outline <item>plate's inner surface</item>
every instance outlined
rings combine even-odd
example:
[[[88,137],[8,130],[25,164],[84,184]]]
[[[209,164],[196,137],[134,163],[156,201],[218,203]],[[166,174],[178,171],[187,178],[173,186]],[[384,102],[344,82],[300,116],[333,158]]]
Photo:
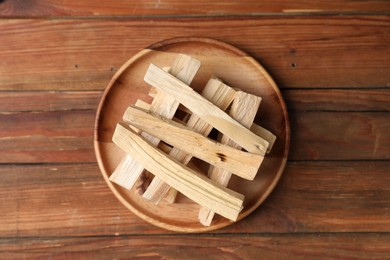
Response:
[[[289,133],[287,114],[284,103],[277,88],[266,72],[252,59],[231,46],[213,40],[197,39],[180,39],[158,44],[141,52],[119,70],[116,80],[112,81],[106,90],[106,94],[102,99],[97,117],[95,141],[96,152],[100,167],[107,182],[117,197],[130,209],[140,217],[158,226],[179,231],[202,231],[215,229],[228,225],[232,222],[216,215],[210,227],[203,227],[198,221],[198,214],[200,206],[182,196],[178,197],[178,203],[170,204],[164,200],[157,206],[143,199],[139,194],[138,182],[131,192],[107,180],[125,154],[112,143],[111,139],[117,122],[122,121],[123,114],[127,107],[138,99],[150,102],[151,98],[147,95],[151,87],[143,81],[144,76],[149,65],[153,63],[160,67],[166,67],[171,65],[178,53],[187,54],[201,61],[202,65],[191,85],[197,92],[201,92],[209,78],[216,76],[230,86],[263,97],[255,122],[269,130],[276,135],[277,139],[271,153],[267,154],[254,181],[249,181],[233,176],[228,187],[245,195],[244,208],[240,215],[239,220],[254,210],[266,197],[273,188],[279,178],[284,166],[288,151]]]

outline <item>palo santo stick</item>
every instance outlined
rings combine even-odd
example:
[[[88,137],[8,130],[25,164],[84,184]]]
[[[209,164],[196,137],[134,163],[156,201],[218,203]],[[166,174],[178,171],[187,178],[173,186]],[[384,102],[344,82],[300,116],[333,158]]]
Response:
[[[156,88],[152,87],[151,87],[148,93],[149,96],[153,98],[155,97],[158,91]],[[169,73],[169,70],[165,70],[165,68],[163,68],[164,71],[168,71]]]
[[[267,153],[269,153],[271,151],[274,144],[276,140],[276,136],[273,134],[268,130],[254,123],[253,123],[250,128],[250,129],[252,132],[266,140],[269,144],[269,145],[267,149]]]
[[[240,91],[238,91],[235,96],[231,109],[229,113],[232,117],[246,127],[250,127],[252,124],[258,110],[262,98]],[[219,183],[226,187],[231,177],[231,173],[225,170],[211,166],[208,174],[211,179]],[[210,209],[206,207],[202,207],[199,213],[198,217],[201,224],[208,226],[210,225],[215,213]],[[242,149],[239,145],[225,135],[223,135],[222,138],[221,143],[226,144],[238,149]]]
[[[230,87],[219,80],[212,77],[208,82],[202,92],[202,96],[213,103],[217,106],[224,110],[229,106],[233,99],[235,94],[235,90]],[[152,181],[147,189],[143,195],[144,198],[152,201],[157,204],[166,194],[170,190],[174,190],[176,193],[176,190],[171,188],[159,178],[155,177]],[[194,131],[206,136],[210,133],[213,127],[203,120],[194,114],[191,115],[186,125]],[[169,155],[184,164],[188,163],[192,157],[191,155],[184,152],[174,147]]]
[[[118,124],[113,135],[113,142],[116,144],[150,172],[151,172],[188,197],[202,206],[207,207],[227,218],[235,221],[242,207],[244,196],[212,181],[204,176],[171,158],[156,148],[151,145],[140,136],[129,128],[122,124]]]
[[[226,135],[240,145],[249,152],[264,156],[268,146],[268,142],[256,135],[233,119],[223,111],[204,98],[190,87],[168,73],[167,73],[153,64],[151,64],[144,78],[145,81],[151,85],[165,92],[173,97],[201,118]]]
[[[143,109],[130,106],[126,111],[123,118],[126,122],[135,127],[154,136],[170,145],[202,160],[216,167],[221,168],[247,180],[253,180],[256,175],[262,161],[265,158],[262,156],[246,152],[221,144],[206,137],[196,132],[190,128],[172,120],[165,119],[157,114]]]
[[[126,155],[124,159],[120,163],[110,177],[110,180],[128,189],[132,188],[143,171],[143,167],[135,162],[130,156]],[[200,67],[200,62],[197,60],[185,55],[180,54],[175,60],[169,72],[184,82],[190,84]],[[150,110],[163,116],[169,119],[173,117],[180,103],[163,92],[159,91],[156,95],[150,107]],[[160,140],[150,135],[143,133],[144,137],[151,143],[156,146],[157,146]]]
[[[138,99],[137,99],[135,103],[135,106],[146,110],[150,110],[151,105],[148,103],[142,100]]]
[[[276,136],[273,134],[268,130],[255,123],[253,123],[250,128],[251,131],[255,134],[261,137],[266,140],[269,144],[268,148],[267,149],[267,153],[269,153],[271,151],[274,144],[276,140]],[[135,106],[142,108],[146,110],[149,110],[150,106],[151,105],[141,100],[137,100],[135,104]],[[183,109],[187,110],[187,108],[179,106],[178,110]],[[157,93],[157,89],[156,92],[154,93]]]
[[[155,98],[156,95],[158,91],[156,88],[152,87],[151,87],[148,93],[148,94],[150,97]],[[162,69],[167,72],[170,72],[171,67],[163,67]]]

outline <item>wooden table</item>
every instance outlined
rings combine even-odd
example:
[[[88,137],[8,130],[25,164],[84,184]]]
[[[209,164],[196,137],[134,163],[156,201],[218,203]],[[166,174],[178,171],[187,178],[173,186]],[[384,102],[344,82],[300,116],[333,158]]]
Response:
[[[317,257],[390,258],[390,1],[312,1],[241,1],[138,1],[134,0],[90,1],[40,1],[0,0],[0,213],[0,258],[101,258],[108,259],[134,256],[149,258],[244,258],[313,258]],[[105,183],[97,166],[93,148],[93,129],[95,113],[103,90],[118,67],[138,51],[157,41],[178,36],[198,36],[215,38],[234,45],[250,54],[265,66],[281,89],[289,110],[292,134],[289,161],[280,182],[264,204],[246,219],[219,231],[203,234],[179,234],[156,228],[136,217],[118,202]]]

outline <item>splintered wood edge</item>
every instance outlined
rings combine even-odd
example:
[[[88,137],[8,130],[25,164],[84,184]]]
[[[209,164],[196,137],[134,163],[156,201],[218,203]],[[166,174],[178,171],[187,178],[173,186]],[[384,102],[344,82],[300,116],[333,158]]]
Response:
[[[212,181],[205,176],[170,158],[164,153],[151,145],[128,127],[122,124],[117,124],[113,137],[113,142],[148,170],[182,193],[186,196],[202,206],[210,208],[219,214],[235,222],[242,207],[244,196]]]
[[[148,69],[144,78],[146,82],[170,95],[204,120],[212,125],[221,132],[239,144],[245,149],[250,152],[262,155],[265,154],[268,146],[268,142],[262,138],[256,135],[233,119],[220,109],[204,98],[190,87],[168,73],[167,73],[153,64],[151,64]]]

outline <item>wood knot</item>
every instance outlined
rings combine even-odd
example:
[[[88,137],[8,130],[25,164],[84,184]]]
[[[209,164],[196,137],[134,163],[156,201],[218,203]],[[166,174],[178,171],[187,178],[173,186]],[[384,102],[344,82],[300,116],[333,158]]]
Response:
[[[227,158],[225,157],[227,156],[221,153],[216,153],[219,158],[220,158],[222,162],[225,162]]]

